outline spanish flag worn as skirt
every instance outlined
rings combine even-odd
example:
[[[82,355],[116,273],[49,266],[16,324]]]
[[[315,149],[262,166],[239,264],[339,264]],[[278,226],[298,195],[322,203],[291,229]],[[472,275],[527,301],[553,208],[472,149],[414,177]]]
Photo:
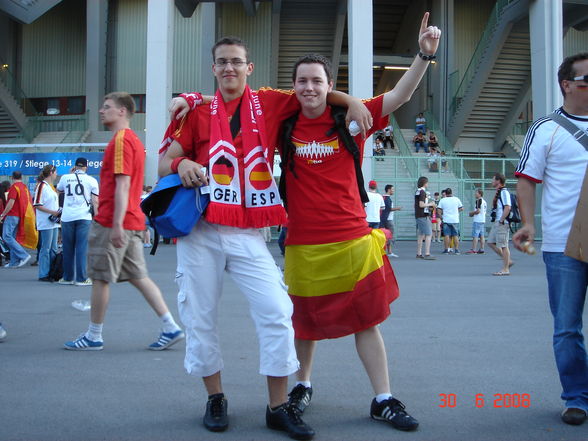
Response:
[[[286,247],[285,266],[285,281],[294,306],[293,322],[296,339],[317,340],[340,337],[359,332],[374,326],[384,321],[390,313],[390,303],[399,296],[398,284],[389,261],[385,255],[384,246],[386,239],[383,230],[375,229],[368,234],[354,240],[314,245],[290,245]]]

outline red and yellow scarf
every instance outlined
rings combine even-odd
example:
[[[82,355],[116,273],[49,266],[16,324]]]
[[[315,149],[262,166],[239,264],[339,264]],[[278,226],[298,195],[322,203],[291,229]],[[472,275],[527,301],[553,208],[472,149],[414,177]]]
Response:
[[[268,162],[268,148],[264,116],[258,96],[246,85],[240,107],[240,113],[243,159],[243,170],[240,170],[240,162],[234,145],[222,95],[218,90],[210,105],[210,135],[209,164],[210,202],[205,217],[210,222],[246,228],[254,228],[282,224],[285,220],[285,212],[281,204],[279,193]],[[244,195],[241,190],[241,179],[244,179]]]
[[[286,217],[268,159],[268,147],[263,111],[258,95],[246,85],[242,98],[239,117],[241,125],[242,147],[242,170],[231,132],[223,98],[219,90],[210,104],[209,176],[210,190],[210,202],[206,210],[205,217],[208,222],[243,228],[256,228],[284,224]],[[173,141],[173,133],[179,126],[178,121],[173,120],[168,127],[158,153],[163,156]],[[244,195],[241,189],[241,180],[244,180]],[[201,103],[199,99],[194,101],[197,105]]]

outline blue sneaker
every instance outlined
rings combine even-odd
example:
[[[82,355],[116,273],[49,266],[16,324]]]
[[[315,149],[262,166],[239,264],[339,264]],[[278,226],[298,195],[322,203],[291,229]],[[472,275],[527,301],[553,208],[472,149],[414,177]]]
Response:
[[[166,349],[177,343],[185,338],[185,333],[181,330],[171,333],[166,333],[162,332],[159,336],[157,341],[148,346],[148,349],[158,351]]]
[[[96,351],[103,350],[103,341],[93,341],[88,339],[84,333],[75,340],[73,341],[69,341],[64,344],[65,349],[69,350],[80,351]]]

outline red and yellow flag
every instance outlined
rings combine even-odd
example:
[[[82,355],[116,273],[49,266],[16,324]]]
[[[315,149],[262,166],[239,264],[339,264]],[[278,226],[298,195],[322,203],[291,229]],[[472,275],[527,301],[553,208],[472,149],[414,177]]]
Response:
[[[18,211],[20,220],[17,232],[16,240],[25,248],[35,249],[37,247],[38,237],[38,232],[36,228],[36,223],[35,212],[31,202],[31,197],[27,187],[22,183],[18,182],[13,185],[18,194],[18,198],[16,202],[18,205]]]
[[[373,230],[370,234],[353,240],[317,245],[290,245],[286,249],[285,281],[289,288],[289,293],[294,305],[293,321],[296,338],[314,340],[341,337],[367,329],[384,321],[390,313],[389,304],[399,296],[396,278],[383,248],[386,240],[384,233],[380,230]]]

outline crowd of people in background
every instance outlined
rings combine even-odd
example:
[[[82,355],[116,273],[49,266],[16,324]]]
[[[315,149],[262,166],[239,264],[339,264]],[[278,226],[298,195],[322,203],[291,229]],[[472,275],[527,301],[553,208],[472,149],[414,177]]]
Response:
[[[441,255],[461,255],[460,244],[461,239],[460,214],[465,209],[463,204],[450,187],[434,193],[433,198],[428,189],[429,181],[427,177],[423,176],[418,179],[414,203],[414,213],[416,221],[417,243],[416,259],[437,260],[431,253],[431,242],[445,243]],[[479,188],[474,191],[474,204],[468,215],[472,220],[472,247],[464,254],[485,254],[485,243],[502,259],[503,267],[492,275],[501,276],[510,275],[510,268],[513,264],[508,246],[510,226],[509,215],[512,203],[510,194],[505,185],[505,177],[497,172],[492,179],[492,187],[497,190],[491,206],[491,229],[486,239],[486,220],[488,205],[484,198],[484,190]],[[399,257],[391,251],[395,237],[394,212],[403,208],[394,206],[395,187],[391,184],[386,185],[383,194],[378,194],[378,183],[373,180],[368,183],[368,192],[369,202],[365,203],[366,220],[370,228],[382,228],[389,234],[386,244],[386,254],[391,257]]]

